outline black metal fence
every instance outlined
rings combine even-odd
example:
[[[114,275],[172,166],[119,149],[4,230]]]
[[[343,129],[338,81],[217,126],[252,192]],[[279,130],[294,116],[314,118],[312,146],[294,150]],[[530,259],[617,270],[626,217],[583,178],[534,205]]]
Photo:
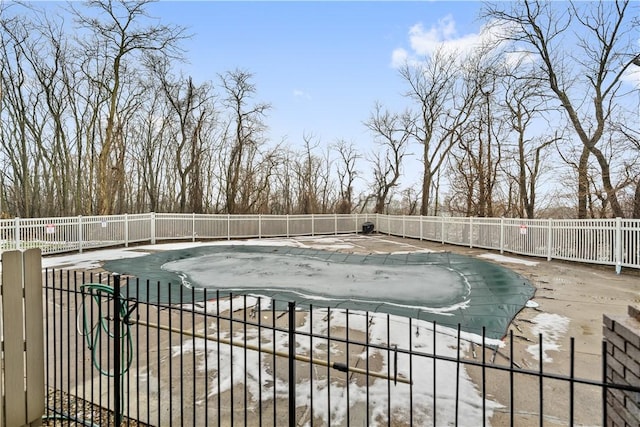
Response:
[[[574,339],[562,354],[564,372],[553,372],[545,364],[544,338],[540,335],[537,350],[537,366],[525,366],[524,358],[514,348],[514,333],[508,333],[504,344],[425,322],[375,313],[307,306],[248,295],[232,295],[215,291],[194,291],[187,303],[169,304],[171,287],[112,275],[65,271],[47,271],[45,283],[47,409],[45,425],[128,425],[179,426],[374,425],[481,425],[606,424],[608,389],[640,394],[640,388],[607,383],[604,379],[607,351],[604,343],[602,354],[577,365]],[[158,295],[156,300],[146,301],[146,295]],[[586,368],[579,378],[577,366]]]

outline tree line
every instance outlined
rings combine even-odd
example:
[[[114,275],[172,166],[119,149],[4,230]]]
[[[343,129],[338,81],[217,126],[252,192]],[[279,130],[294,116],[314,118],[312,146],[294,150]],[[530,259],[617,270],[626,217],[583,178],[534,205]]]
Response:
[[[298,144],[267,139],[270,103],[260,101],[252,72],[238,69],[218,73],[212,80],[200,82],[175,70],[185,54],[181,47],[189,34],[186,28],[159,22],[148,15],[149,0],[120,2],[93,0],[80,4],[68,3],[65,16],[47,13],[28,4],[0,2],[0,210],[4,216],[36,217],[147,212],[242,213],[272,214],[377,212],[401,214],[533,217],[640,217],[640,100],[639,88],[624,80],[640,64],[638,7],[629,1],[557,4],[531,1],[486,5],[482,17],[486,21],[484,42],[465,52],[444,45],[424,58],[406,60],[398,69],[407,109],[395,112],[379,101],[362,118],[373,143],[366,150],[350,140],[322,141],[311,134],[301,135]],[[422,164],[419,183],[403,183],[410,156]],[[71,24],[61,17],[74,17]]]

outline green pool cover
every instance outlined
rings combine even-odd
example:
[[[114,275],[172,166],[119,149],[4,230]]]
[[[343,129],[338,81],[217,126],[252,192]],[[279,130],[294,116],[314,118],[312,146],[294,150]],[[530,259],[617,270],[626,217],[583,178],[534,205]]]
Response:
[[[534,294],[535,289],[526,279],[506,268],[471,257],[444,252],[429,253],[377,254],[364,255],[304,248],[281,246],[215,245],[161,252],[139,257],[104,262],[104,268],[109,271],[134,276],[139,280],[129,280],[123,291],[129,297],[156,303],[187,303],[236,294],[264,295],[273,298],[283,309],[288,301],[296,301],[298,306],[330,307],[373,312],[380,312],[426,320],[454,328],[459,324],[464,331],[481,334],[484,326],[487,338],[502,338],[513,318]]]

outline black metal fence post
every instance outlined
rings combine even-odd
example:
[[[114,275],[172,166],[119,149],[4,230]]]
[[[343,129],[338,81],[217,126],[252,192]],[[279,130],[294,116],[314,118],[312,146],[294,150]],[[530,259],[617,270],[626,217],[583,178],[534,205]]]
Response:
[[[289,356],[288,360],[289,366],[289,427],[296,427],[296,389],[295,366],[296,343],[295,330],[296,325],[295,312],[295,302],[291,301],[288,304],[289,315],[288,318],[288,326],[289,340],[288,344],[289,348]]]
[[[603,339],[602,344],[602,406],[602,425],[605,426],[607,425],[608,413],[608,389],[607,385],[608,381],[607,374],[607,367],[608,363],[607,358],[607,341]]]
[[[121,345],[120,341],[121,335],[120,331],[122,319],[120,317],[121,308],[120,293],[120,275],[116,273],[113,274],[114,300],[114,311],[113,315],[114,327],[114,358],[113,362],[114,370],[113,376],[114,380],[114,425],[119,427],[121,424],[121,380],[120,376],[121,366]]]

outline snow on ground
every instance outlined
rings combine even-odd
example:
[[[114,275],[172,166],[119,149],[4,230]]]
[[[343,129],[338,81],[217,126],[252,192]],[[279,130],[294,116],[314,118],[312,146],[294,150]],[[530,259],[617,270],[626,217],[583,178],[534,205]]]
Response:
[[[392,420],[403,424],[409,421],[408,405],[411,395],[413,399],[413,422],[417,425],[430,425],[433,421],[434,401],[433,378],[436,377],[436,417],[438,425],[450,425],[455,422],[456,386],[459,393],[458,424],[465,426],[478,425],[483,416],[481,396],[463,367],[458,374],[455,362],[437,361],[435,367],[433,358],[427,355],[434,355],[433,323],[413,319],[410,327],[408,318],[370,312],[367,320],[365,312],[349,311],[349,330],[369,331],[370,345],[410,349],[415,353],[410,362],[407,354],[397,353],[397,378],[413,378],[413,385],[400,382],[396,384],[385,379],[372,379],[368,388],[354,376],[350,376],[348,402],[346,398],[347,389],[343,379],[339,380],[332,370],[331,381],[327,381],[327,368],[319,367],[313,370],[314,376],[311,381],[305,376],[310,371],[303,372],[304,379],[296,384],[297,403],[306,408],[312,393],[314,415],[334,425],[346,424],[347,402],[353,410],[366,404],[368,394],[371,421],[386,424],[390,407]],[[173,349],[173,355],[194,351],[203,357],[199,369],[203,372],[207,366],[212,379],[208,397],[229,391],[232,385],[245,385],[253,399],[252,404],[256,406],[260,395],[263,402],[278,398],[287,398],[289,389],[285,378],[273,378],[271,366],[273,360],[272,351],[288,354],[288,334],[267,329],[258,334],[257,329],[247,330],[246,341],[243,331],[237,331],[232,338],[227,331],[220,331],[221,339],[231,340],[241,347],[246,343],[249,347],[245,356],[244,349],[225,345],[218,347],[217,343],[197,338]],[[332,309],[330,319],[325,308],[305,315],[304,323],[297,329],[296,354],[322,360],[346,362],[336,343],[316,336],[310,340],[307,334],[311,333],[327,337],[329,324],[332,329],[346,327],[347,321],[344,310]],[[380,363],[379,374],[394,376],[396,358],[393,351],[370,348],[368,354],[359,346],[352,344],[349,366],[365,369],[367,357]],[[435,354],[453,358],[457,356],[456,330],[438,326],[436,330]],[[501,405],[487,399],[485,416],[487,424],[495,409]],[[219,379],[217,370],[218,356],[223,366],[231,366],[233,371],[222,371]],[[216,312],[218,308],[216,302],[208,302],[204,310]],[[233,303],[233,308],[242,307],[243,301],[239,296]],[[460,352],[468,351],[468,343],[462,340]],[[500,340],[487,340],[487,345],[501,345]],[[259,344],[265,352],[261,355],[253,349]],[[212,323],[209,333],[215,334],[216,325]],[[353,355],[354,350],[362,353]]]
[[[528,266],[537,266],[539,262],[525,260],[501,255],[497,254],[487,253],[485,254],[478,255],[479,258],[489,259],[497,262],[517,264],[520,264]]]
[[[548,313],[541,313],[532,319],[534,325],[532,328],[532,334],[537,335],[542,334],[544,338],[542,343],[543,357],[543,362],[548,363],[552,362],[552,358],[548,356],[547,351],[560,351],[560,344],[557,343],[568,330],[570,319],[561,315]],[[539,343],[528,347],[527,350],[537,361],[539,359],[540,349]]]
[[[132,258],[146,255],[150,252],[140,252],[131,248],[123,248],[119,249],[110,249],[95,251],[88,251],[81,253],[76,253],[69,255],[48,256],[42,257],[42,268],[84,269],[90,269],[99,268],[104,261],[126,258]]]
[[[340,237],[328,236],[305,236],[293,238],[273,238],[238,240],[222,240],[207,242],[178,242],[100,250],[93,250],[67,255],[55,255],[43,257],[42,262],[43,268],[91,269],[100,267],[102,262],[116,259],[140,257],[158,251],[178,250],[204,246],[248,245],[255,246],[291,246],[303,248],[310,248],[328,250],[341,250],[359,247],[358,240],[372,238],[358,235],[345,235]],[[427,249],[418,248],[404,243],[397,243],[405,249],[391,253],[402,254],[416,252],[434,252]],[[416,248],[411,250],[406,248]]]
[[[103,261],[144,256],[153,252],[186,249],[203,246],[240,245],[263,246],[291,246],[303,248],[319,248],[327,250],[350,249],[355,246],[350,243],[344,243],[344,239],[328,237],[300,237],[288,239],[275,238],[242,240],[224,240],[208,242],[185,242],[167,243],[101,250],[91,250],[80,253],[76,253],[69,255],[57,255],[43,257],[42,263],[44,268],[61,267],[61,268],[88,269],[99,267]],[[305,243],[323,242],[322,246],[305,244]],[[352,235],[351,240],[359,237]]]

